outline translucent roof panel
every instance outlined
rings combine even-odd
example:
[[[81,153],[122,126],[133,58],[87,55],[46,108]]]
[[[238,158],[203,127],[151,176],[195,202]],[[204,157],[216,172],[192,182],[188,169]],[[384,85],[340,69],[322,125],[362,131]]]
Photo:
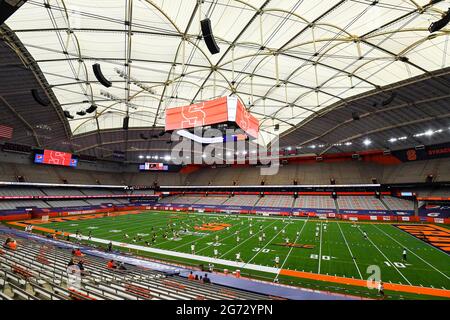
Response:
[[[265,144],[277,135],[301,126],[323,109],[354,96],[413,77],[450,66],[450,26],[432,34],[428,30],[430,23],[439,20],[450,6],[450,1],[442,1],[430,5],[428,0],[295,1],[277,0],[223,0],[198,2],[197,0],[130,0],[126,1],[108,0],[86,2],[81,0],[51,1],[48,8],[41,2],[29,1],[7,21],[7,25],[13,30],[37,62],[62,107],[73,115],[93,104],[98,106],[96,113],[76,117],[70,122],[73,135],[105,129],[122,127],[124,117],[129,114],[131,127],[164,126],[165,109],[231,94],[237,95],[260,121],[262,140]],[[217,55],[211,55],[201,37],[200,19],[211,18],[214,35],[221,50]],[[92,70],[93,63],[99,63],[106,78],[113,83],[111,88],[104,88],[95,77]],[[277,123],[280,130],[274,131]]]

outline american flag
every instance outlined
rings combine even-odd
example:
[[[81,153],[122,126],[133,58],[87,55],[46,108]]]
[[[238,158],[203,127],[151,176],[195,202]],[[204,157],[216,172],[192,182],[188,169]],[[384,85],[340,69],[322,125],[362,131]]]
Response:
[[[13,132],[13,128],[5,125],[0,124],[0,138],[12,139]]]

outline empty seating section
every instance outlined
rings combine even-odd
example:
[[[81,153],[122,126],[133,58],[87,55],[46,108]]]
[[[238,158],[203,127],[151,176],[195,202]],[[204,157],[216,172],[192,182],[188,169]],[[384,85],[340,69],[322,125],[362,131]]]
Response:
[[[162,186],[190,185],[194,186],[203,185],[225,185],[232,186],[234,181],[238,185],[259,185],[263,179],[266,185],[291,185],[294,179],[300,184],[330,184],[330,178],[334,178],[337,184],[372,183],[372,178],[377,178],[378,183],[424,182],[428,174],[432,174],[435,181],[440,182],[450,181],[450,162],[446,159],[434,159],[426,161],[417,161],[387,166],[368,162],[348,162],[330,163],[326,162],[314,163],[291,163],[280,166],[277,175],[261,176],[261,168],[250,166],[237,166],[210,168],[205,167],[189,173],[161,172],[130,172],[126,170],[120,171],[114,171],[110,168],[102,168],[101,164],[94,166],[89,170],[28,164],[10,163],[0,163],[0,181],[16,181],[17,176],[23,176],[26,182],[62,183],[95,185],[99,184],[132,185],[151,185],[155,182]]]
[[[429,189],[419,189],[411,191],[416,193],[418,197],[446,197],[446,198],[450,197],[450,188],[446,187],[440,187],[442,188],[434,189],[435,188]]]
[[[84,196],[84,195],[81,191],[77,189],[67,188],[41,188],[46,195],[53,196]]]
[[[292,207],[294,200],[293,196],[288,196],[280,195],[274,196],[276,195],[267,195],[267,196],[260,198],[256,205],[256,207],[277,207],[292,208]]]
[[[181,196],[174,198],[170,201],[165,202],[167,203],[182,204],[192,204],[196,203],[199,199],[201,197],[195,196],[191,196],[185,195],[187,196]]]
[[[66,207],[71,207],[84,206],[88,206],[90,205],[86,202],[82,200],[50,200],[46,202],[53,208]]]
[[[45,246],[34,240],[23,241],[18,238],[18,251],[7,250],[0,255],[0,300],[18,299],[25,300],[121,300],[125,299],[136,300],[199,300],[210,299],[219,300],[243,299],[250,300],[269,299],[267,296],[213,284],[205,284],[178,276],[127,265],[127,270],[110,270],[106,268],[106,260],[89,256],[83,257],[86,272],[78,286],[69,288],[68,282],[67,263],[71,257],[70,250],[57,248],[46,244]],[[0,242],[4,242],[8,235],[0,234]]]
[[[308,208],[313,209],[311,208],[324,209],[336,209],[335,203],[331,196],[321,196],[301,195],[295,200],[294,207],[295,208]]]
[[[231,197],[223,203],[224,205],[235,206],[255,206],[258,200],[259,200],[259,196],[257,195],[236,195],[233,197]]]
[[[19,208],[34,208],[32,207],[41,208],[50,208],[50,207],[46,202],[39,200],[4,200],[0,201],[0,210],[13,210]]]
[[[386,204],[389,209],[394,210],[414,210],[414,205],[413,201],[398,198],[394,197],[386,196],[382,198],[382,201]]]
[[[370,196],[339,196],[337,200],[338,201],[338,205],[340,209],[345,209],[366,210],[385,210],[387,209],[380,200]]]
[[[193,204],[196,202],[200,199],[200,197],[192,196],[173,196],[162,199],[158,202],[163,203],[167,203],[186,204]]]
[[[195,204],[214,205],[220,205],[224,203],[228,198],[227,196],[208,196],[206,197],[199,197],[199,199]]]
[[[121,202],[118,202],[114,199],[105,198],[103,199],[86,199],[85,201],[89,204],[94,205],[111,204],[118,204]]]
[[[86,195],[93,195],[91,196],[98,195],[96,196],[105,195],[112,195],[112,194],[111,190],[107,189],[97,189],[93,188],[93,189],[92,189],[85,188],[81,189],[81,192]]]
[[[37,188],[25,187],[0,187],[0,196],[41,196],[45,195],[41,190]]]

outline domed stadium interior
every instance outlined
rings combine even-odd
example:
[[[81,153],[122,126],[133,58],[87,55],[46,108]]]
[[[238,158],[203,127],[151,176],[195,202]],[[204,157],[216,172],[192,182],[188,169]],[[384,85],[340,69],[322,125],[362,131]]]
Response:
[[[450,0],[437,0],[120,0],[85,1],[79,0],[0,0],[0,300],[450,300]]]

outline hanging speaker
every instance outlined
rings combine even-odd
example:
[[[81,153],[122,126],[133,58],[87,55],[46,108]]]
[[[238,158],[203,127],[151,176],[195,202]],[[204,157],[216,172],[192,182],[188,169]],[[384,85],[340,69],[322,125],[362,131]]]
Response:
[[[24,4],[27,0],[0,0],[0,25],[4,23],[10,16]]]
[[[90,114],[91,113],[95,112],[97,108],[98,107],[94,104],[92,104],[87,110],[86,108],[86,113]]]
[[[123,120],[123,128],[124,130],[128,130],[129,126],[129,116],[126,116]]]
[[[207,19],[201,20],[201,27],[203,38],[207,47],[211,54],[216,54],[220,52],[220,48],[217,44],[213,35],[211,26],[211,22],[209,18],[205,18]]]
[[[144,140],[148,140],[149,138],[142,133],[140,133],[140,138]]]
[[[43,106],[47,106],[49,105],[49,101],[46,101],[48,100],[42,98],[39,94],[37,90],[38,89],[31,89],[31,93],[35,101],[39,104]]]
[[[352,119],[356,121],[356,120],[360,120],[360,116],[358,112],[352,112]]]
[[[103,86],[107,87],[111,87],[112,85],[112,83],[104,77],[104,76],[101,70],[100,64],[97,63],[93,65],[93,70],[94,74],[97,79]]]
[[[74,116],[71,115],[69,111],[66,110],[63,112],[65,117],[69,119],[74,119]]]
[[[392,92],[389,98],[388,98],[381,103],[383,105],[381,106],[386,106],[392,103],[396,97],[398,93]]]
[[[77,115],[82,116],[86,115],[86,112],[84,111],[80,111],[76,113]]]
[[[275,124],[274,129],[274,131],[278,131],[279,129],[279,124]]]
[[[448,10],[441,19],[437,21],[432,23],[429,27],[429,32],[432,33],[440,30],[446,26],[450,21],[450,10]]]

